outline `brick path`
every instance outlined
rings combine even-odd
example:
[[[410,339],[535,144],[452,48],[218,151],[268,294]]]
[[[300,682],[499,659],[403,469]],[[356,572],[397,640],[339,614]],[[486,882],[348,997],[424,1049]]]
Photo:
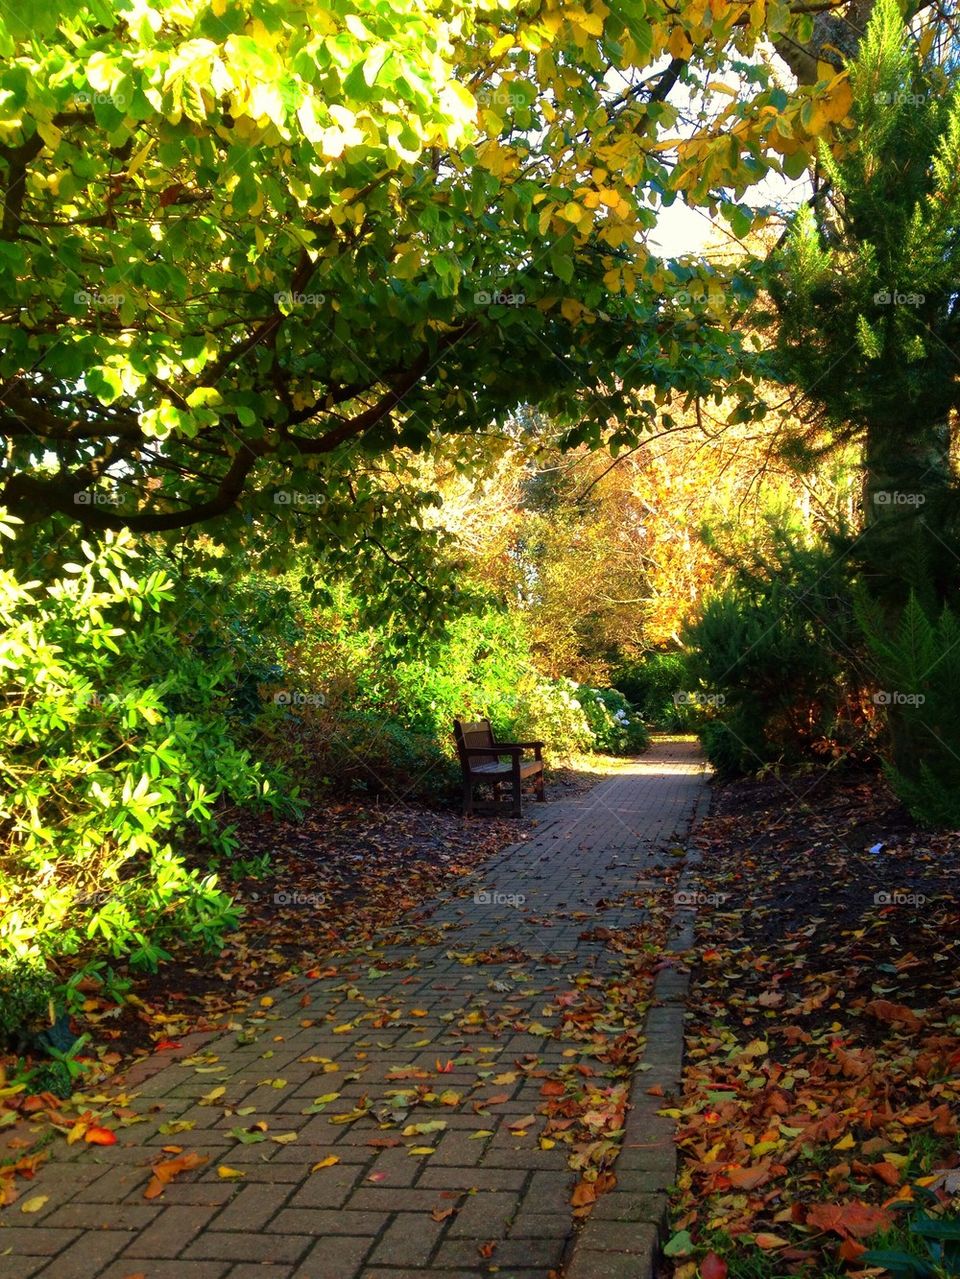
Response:
[[[542,1279],[568,1257],[571,1234],[569,1147],[539,1148],[539,1084],[514,1067],[528,1053],[551,1067],[574,1052],[550,1031],[560,1012],[550,993],[570,989],[574,976],[603,971],[612,961],[603,941],[580,938],[587,927],[625,928],[643,918],[631,891],[675,838],[683,838],[706,798],[700,756],[690,743],[663,741],[578,799],[527,810],[541,822],[465,884],[469,895],[442,899],[417,912],[406,943],[336,959],[336,974],[287,984],[245,1024],[244,1032],[202,1037],[175,1060],[161,1053],[126,1074],[127,1104],[144,1120],[119,1129],[120,1143],[113,1147],[69,1146],[59,1139],[30,1193],[50,1196],[40,1212],[22,1216],[16,1204],[0,1216],[0,1274],[10,1279],[406,1279],[426,1272],[457,1279],[497,1273],[501,1279]],[[142,1197],[151,1163],[171,1144],[209,1157],[205,1166],[177,1177],[153,1202]],[[463,1105],[427,1100],[411,1109],[389,1093],[418,1087],[461,1093]],[[404,1126],[442,1120],[446,1126],[389,1148],[370,1147],[371,1138],[399,1137]],[[266,1123],[265,1139],[244,1144],[229,1132]],[[503,947],[502,962],[475,964],[473,955]],[[659,1033],[648,1024],[648,1051],[656,1063]],[[665,1029],[672,1054],[680,1039],[680,1022]],[[618,1211],[609,1229],[635,1231]],[[351,1122],[331,1122],[371,1103],[369,1110]],[[229,1181],[217,1173],[223,1164],[246,1175]],[[427,1079],[389,1077],[410,1070],[430,1072]],[[331,1155],[340,1161],[311,1173],[311,1167]],[[477,1114],[473,1103],[504,1094]],[[436,1061],[455,1063],[449,1073],[436,1073]],[[646,1172],[636,1189],[656,1189]],[[336,1092],[336,1101],[315,1105],[317,1097]],[[177,1120],[194,1126],[170,1131]]]

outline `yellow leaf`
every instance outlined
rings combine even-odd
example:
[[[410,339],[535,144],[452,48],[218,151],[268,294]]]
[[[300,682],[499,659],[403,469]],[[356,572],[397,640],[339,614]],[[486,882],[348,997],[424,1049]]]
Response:
[[[226,1086],[218,1086],[198,1099],[197,1105],[212,1105],[226,1093]]]
[[[339,1164],[340,1158],[334,1155],[330,1155],[319,1161],[312,1166],[310,1171],[314,1172]]]
[[[273,1006],[274,1002],[273,998],[269,996],[263,996],[260,1000],[260,1006],[265,1008],[269,1008]]]
[[[680,27],[675,27],[671,33],[668,43],[668,47],[671,54],[674,58],[686,58],[692,50],[692,44],[686,33]]]
[[[849,1133],[841,1139],[841,1140],[834,1144],[833,1149],[838,1150],[848,1150],[854,1148],[856,1143],[853,1137]]]
[[[827,120],[831,122],[840,122],[849,114],[853,101],[852,89],[848,80],[844,79],[836,88],[823,99],[820,109]]]
[[[278,1144],[289,1144],[298,1140],[298,1133],[294,1131],[277,1134],[271,1134],[269,1139]]]
[[[222,1179],[234,1180],[241,1179],[247,1175],[243,1171],[224,1165],[220,1165],[217,1170],[218,1176]]]
[[[155,138],[150,138],[146,144],[134,155],[129,164],[126,172],[128,177],[133,176],[143,165],[148,157],[155,142]]]
[[[414,1155],[430,1155],[435,1153],[435,1148],[418,1146],[409,1148],[409,1154]]]
[[[45,1195],[37,1195],[29,1198],[22,1203],[20,1209],[21,1213],[34,1213],[38,1211],[48,1202],[49,1196]]]

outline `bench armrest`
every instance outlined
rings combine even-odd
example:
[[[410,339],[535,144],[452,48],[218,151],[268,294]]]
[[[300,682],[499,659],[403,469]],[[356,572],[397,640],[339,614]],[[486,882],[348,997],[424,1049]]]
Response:
[[[521,753],[522,749],[518,744],[497,744],[496,746],[490,747],[466,747],[465,752],[467,756],[474,755],[483,755],[496,757],[508,754],[517,754]]]
[[[545,744],[543,741],[527,741],[523,742],[503,743],[497,743],[498,747],[502,746],[510,748],[531,749],[542,749]]]

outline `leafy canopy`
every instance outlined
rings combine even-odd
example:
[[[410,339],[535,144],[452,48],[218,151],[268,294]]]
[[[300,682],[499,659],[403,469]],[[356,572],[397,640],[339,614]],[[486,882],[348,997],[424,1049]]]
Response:
[[[83,527],[165,532],[221,517],[246,539],[293,515],[321,547],[382,543],[416,518],[417,497],[402,499],[403,451],[433,448],[440,433],[481,434],[522,402],[544,404],[578,441],[601,439],[615,418],[614,443],[628,443],[653,424],[671,395],[707,392],[736,347],[725,318],[751,283],[656,260],[644,243],[659,206],[683,197],[721,210],[739,234],[751,224],[741,197],[767,171],[800,172],[819,136],[844,114],[850,96],[834,69],[790,99],[750,58],[761,38],[809,28],[781,2],[520,3],[484,0],[299,3],[244,0],[103,0],[40,6],[0,16],[0,177],[4,186],[0,245],[0,431],[10,443],[0,467],[1,500],[24,520],[64,518]]]

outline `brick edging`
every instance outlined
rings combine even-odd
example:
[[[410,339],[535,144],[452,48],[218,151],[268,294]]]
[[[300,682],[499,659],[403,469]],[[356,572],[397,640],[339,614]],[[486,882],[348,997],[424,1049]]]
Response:
[[[641,1060],[652,1068],[633,1074],[622,1145],[615,1163],[616,1186],[600,1197],[580,1232],[574,1238],[563,1271],[564,1279],[653,1279],[667,1222],[668,1194],[678,1172],[674,1120],[656,1113],[669,1104],[663,1096],[651,1096],[648,1090],[658,1085],[664,1094],[680,1091],[684,1050],[684,1015],[689,986],[689,972],[669,963],[657,974],[644,1027],[645,1047]],[[672,915],[665,955],[689,950],[694,940],[695,907],[679,906]],[[690,891],[700,857],[696,849],[690,849],[676,891]],[[691,835],[709,807],[709,793],[705,790],[692,815],[687,836]]]

